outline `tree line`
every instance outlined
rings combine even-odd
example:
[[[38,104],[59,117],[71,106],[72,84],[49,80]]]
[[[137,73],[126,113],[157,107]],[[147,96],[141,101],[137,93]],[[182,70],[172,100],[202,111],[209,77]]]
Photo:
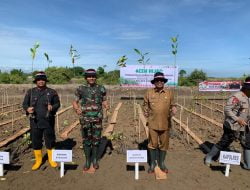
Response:
[[[67,67],[50,67],[45,70],[50,84],[57,84],[80,83],[85,83],[84,77],[84,68],[80,67],[75,67],[71,68]],[[19,69],[14,69],[9,72],[0,72],[0,83],[5,84],[23,84],[32,82],[34,75],[39,71],[35,71],[32,73],[26,73]],[[207,74],[201,70],[196,69],[189,74],[184,70],[179,70],[179,77],[178,82],[179,86],[196,86],[199,82],[207,80],[208,78]],[[108,85],[118,85],[120,82],[120,70],[115,70],[107,72],[105,71],[105,67],[98,67],[97,69],[98,83]]]

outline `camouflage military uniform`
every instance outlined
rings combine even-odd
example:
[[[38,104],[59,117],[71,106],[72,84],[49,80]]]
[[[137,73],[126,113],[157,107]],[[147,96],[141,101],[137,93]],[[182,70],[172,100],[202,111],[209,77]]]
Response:
[[[75,96],[76,100],[80,102],[82,111],[82,114],[80,118],[81,129],[82,133],[83,143],[84,145],[91,146],[91,145],[95,146],[99,145],[101,136],[102,128],[102,121],[103,115],[102,106],[102,102],[106,100],[106,90],[103,86],[96,84],[92,86],[88,85],[82,85],[78,87],[75,93]]]

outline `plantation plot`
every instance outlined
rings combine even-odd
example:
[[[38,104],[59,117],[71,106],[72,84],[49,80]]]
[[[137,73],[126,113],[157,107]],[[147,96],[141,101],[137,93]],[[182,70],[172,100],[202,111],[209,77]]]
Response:
[[[106,150],[99,163],[100,167],[94,174],[87,174],[82,172],[83,166],[85,160],[82,148],[82,141],[78,117],[71,107],[71,103],[75,86],[65,86],[57,87],[63,105],[59,112],[55,127],[57,135],[57,148],[73,150],[73,159],[71,163],[65,163],[65,170],[67,171],[62,179],[59,179],[59,171],[50,167],[46,159],[46,150],[43,148],[44,162],[38,171],[31,172],[33,153],[30,147],[27,135],[22,135],[1,147],[0,150],[10,152],[11,165],[5,165],[5,181],[0,181],[1,189],[34,189],[34,185],[37,189],[44,189],[46,183],[46,189],[107,189],[111,190],[122,189],[208,189],[249,189],[250,185],[249,176],[249,171],[244,170],[239,166],[231,166],[230,179],[225,178],[223,172],[226,168],[215,162],[214,167],[209,168],[203,164],[203,159],[205,155],[201,150],[197,138],[200,144],[205,143],[209,149],[212,142],[216,143],[222,135],[223,114],[215,109],[223,110],[223,107],[214,103],[223,104],[224,100],[198,100],[198,105],[194,99],[199,93],[194,89],[183,88],[175,90],[175,100],[179,102],[178,111],[172,122],[170,145],[166,160],[166,164],[169,170],[166,180],[157,181],[154,175],[147,174],[148,164],[146,163],[140,164],[139,172],[140,178],[135,183],[134,176],[134,164],[127,164],[125,152],[129,149],[147,149],[147,130],[140,110],[143,100],[141,99],[146,91],[143,89],[127,89],[116,87],[108,88],[108,100],[111,106],[110,113],[106,113],[103,123],[103,133],[113,122],[112,130],[105,136],[108,140]],[[13,128],[12,132],[12,123],[0,126],[0,143],[28,126],[28,118],[24,118],[14,122]],[[230,148],[232,149],[241,150],[239,143],[234,143]],[[116,109],[121,101],[121,105],[116,115],[116,120],[112,119]],[[71,128],[63,139],[60,135],[69,129]],[[180,127],[180,124],[188,129],[191,133],[187,133],[184,127]],[[215,95],[210,93],[208,98],[212,99]],[[1,119],[1,123],[13,118]],[[11,132],[10,135],[3,134],[6,130]],[[216,99],[220,96],[216,93]],[[212,114],[208,107],[212,108]],[[201,104],[206,105],[201,108]],[[20,110],[20,116],[23,114]],[[192,133],[193,137],[188,134]],[[9,96],[13,95],[9,92]],[[18,114],[14,118],[18,118]],[[22,90],[20,86],[18,88]]]

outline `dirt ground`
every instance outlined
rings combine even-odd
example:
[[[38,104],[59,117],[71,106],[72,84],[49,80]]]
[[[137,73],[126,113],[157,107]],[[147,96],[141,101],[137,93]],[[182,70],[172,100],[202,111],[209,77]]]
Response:
[[[84,161],[83,151],[81,147],[81,139],[79,126],[71,132],[68,139],[64,140],[57,135],[57,148],[66,149],[73,149],[73,162],[65,165],[66,172],[64,177],[60,179],[60,170],[49,167],[44,150],[44,163],[38,171],[31,171],[31,167],[33,162],[33,156],[32,149],[27,146],[23,146],[22,150],[16,155],[15,160],[11,165],[5,165],[5,173],[4,177],[0,178],[0,190],[11,189],[23,190],[36,189],[36,190],[51,189],[61,189],[112,190],[120,189],[133,190],[152,190],[175,189],[179,190],[184,189],[209,189],[213,190],[222,189],[250,189],[249,171],[244,170],[239,166],[231,166],[230,176],[225,178],[224,173],[225,167],[217,161],[209,168],[203,164],[203,160],[205,153],[201,150],[196,142],[189,137],[189,142],[187,139],[187,134],[183,131],[179,131],[180,126],[174,123],[170,143],[170,147],[167,157],[166,162],[169,169],[169,173],[166,180],[156,180],[154,174],[147,174],[148,164],[146,163],[140,164],[139,180],[134,180],[134,165],[126,162],[126,150],[141,148],[145,147],[146,137],[142,125],[140,127],[140,136],[139,132],[138,119],[134,120],[133,104],[133,100],[119,100],[123,96],[140,97],[144,94],[144,90],[134,91],[125,89],[109,90],[109,95],[114,97],[112,111],[119,101],[123,103],[119,111],[117,123],[114,129],[113,151],[108,147],[106,152],[100,161],[100,168],[93,174],[87,174],[82,172],[82,168]],[[196,117],[188,113],[184,112],[182,118],[185,123],[188,117],[190,129],[205,142],[212,144],[218,141],[222,133],[222,129]],[[60,131],[74,121],[77,120],[77,116],[71,111],[62,116],[60,120]],[[220,113],[213,113],[211,116],[211,111],[204,108],[203,113],[220,122],[224,119]],[[63,100],[65,107],[70,105],[71,98],[69,89],[65,95]],[[13,150],[16,144],[20,143],[20,138],[19,140],[1,149],[0,150]],[[240,152],[242,150],[238,143],[234,143],[230,148]],[[189,92],[183,91],[177,93],[189,96]],[[193,106],[187,98],[186,102],[187,106]],[[200,113],[200,107],[197,106],[193,109]],[[183,105],[184,101],[179,98],[178,103]],[[137,100],[137,103],[141,104],[143,100]],[[176,117],[179,118],[179,110]],[[103,124],[107,127],[107,122]]]

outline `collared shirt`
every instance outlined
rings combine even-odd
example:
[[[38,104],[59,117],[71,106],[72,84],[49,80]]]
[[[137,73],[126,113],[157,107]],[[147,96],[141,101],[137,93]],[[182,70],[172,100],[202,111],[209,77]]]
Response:
[[[225,125],[229,127],[233,130],[237,130],[244,131],[246,127],[242,127],[238,124],[237,120],[240,118],[245,120],[245,122],[248,122],[250,119],[250,109],[249,111],[250,102],[249,98],[241,91],[234,93],[233,95],[229,97],[226,104],[224,108],[225,118],[224,126]]]
[[[146,93],[144,97],[144,101],[143,106],[144,114],[148,119],[148,124],[149,128],[156,130],[166,130],[169,128],[171,115],[170,114],[170,107],[174,105],[173,100],[174,102],[174,97],[173,93],[170,89],[166,88],[162,89],[161,91],[157,91],[157,90],[158,89],[154,88],[153,89],[149,89]]]
[[[94,118],[98,118],[102,119],[103,116],[102,111],[102,105],[103,101],[106,101],[106,90],[104,86],[96,84],[92,86],[91,87],[88,83],[87,85],[82,85],[77,88],[75,92],[75,99],[76,101],[80,101],[82,112],[82,116],[83,114],[84,118],[89,117]]]

